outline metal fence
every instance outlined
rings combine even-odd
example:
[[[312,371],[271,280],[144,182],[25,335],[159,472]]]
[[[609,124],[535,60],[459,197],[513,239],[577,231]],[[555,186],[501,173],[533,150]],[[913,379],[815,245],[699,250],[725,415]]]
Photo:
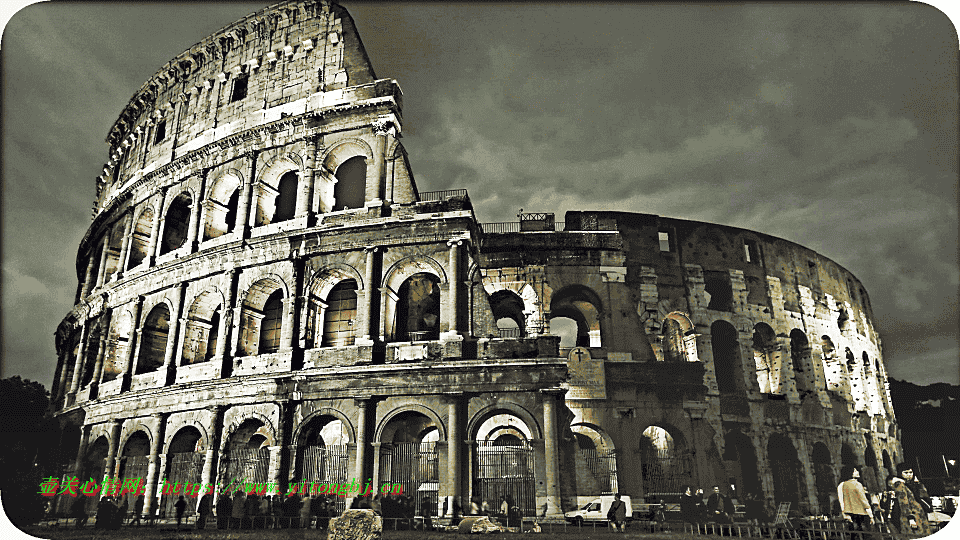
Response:
[[[379,478],[381,485],[390,482],[394,488],[390,493],[396,493],[398,484],[403,495],[412,497],[416,515],[422,515],[424,501],[425,497],[432,508],[435,508],[439,486],[439,455],[434,442],[385,444],[381,446]]]
[[[434,201],[439,201],[454,197],[468,197],[467,190],[465,189],[456,189],[452,190],[447,190],[424,192],[419,193],[419,202]]]
[[[316,482],[322,484],[342,484],[348,482],[348,473],[349,455],[347,445],[332,445],[330,446],[308,446],[303,451],[303,471],[302,480],[312,483]],[[342,512],[345,508],[345,497],[333,497],[333,507],[336,512]]]
[[[580,448],[578,451],[585,462],[588,470],[596,483],[599,487],[599,492],[611,492],[615,493],[619,491],[617,474],[616,455],[614,451],[600,451],[590,448]]]
[[[528,444],[509,446],[500,446],[487,441],[477,443],[475,447],[477,459],[475,471],[474,494],[482,501],[487,501],[491,507],[498,508],[502,499],[511,497],[524,516],[536,516],[536,487],[534,453],[532,447]]]
[[[162,516],[175,516],[175,507],[180,495],[184,494],[184,489],[188,482],[192,485],[200,482],[204,460],[204,454],[193,452],[184,452],[168,454],[168,475],[159,479],[162,490],[167,492],[161,494],[161,502],[159,506]],[[196,504],[203,493],[199,493],[196,497],[185,495],[187,506],[185,510],[186,514],[193,514],[196,508]],[[176,489],[176,484],[180,484],[180,489],[178,493],[173,493]],[[169,492],[165,489],[169,483]]]

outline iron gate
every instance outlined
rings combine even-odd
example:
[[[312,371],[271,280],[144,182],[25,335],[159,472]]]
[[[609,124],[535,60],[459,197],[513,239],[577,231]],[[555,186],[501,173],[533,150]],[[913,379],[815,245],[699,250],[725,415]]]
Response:
[[[527,442],[520,445],[500,446],[491,441],[477,442],[475,449],[476,456],[473,487],[473,496],[487,502],[491,508],[499,509],[501,499],[511,498],[524,516],[536,516],[536,487],[533,448]]]
[[[403,495],[410,496],[415,509],[415,515],[422,515],[423,498],[427,498],[432,509],[436,508],[439,483],[439,458],[435,442],[414,443],[385,444],[381,446],[379,483],[378,490],[388,482],[393,485],[392,493],[396,492],[397,484],[401,487]]]
[[[221,479],[225,488],[234,491],[238,488],[242,488],[244,483],[266,483],[270,457],[268,448],[250,449],[243,448],[231,450],[228,454],[222,467],[225,472]]]
[[[618,493],[618,483],[615,451],[599,451],[595,449],[589,449],[579,448],[578,450],[586,465],[590,475],[592,476],[598,487],[597,493],[609,492]]]
[[[158,479],[158,484],[163,488],[169,483],[171,492],[175,489],[175,484],[180,483],[180,488],[178,493],[161,494],[161,502],[159,506],[163,516],[176,516],[175,505],[180,495],[185,495],[185,500],[187,504],[185,515],[192,515],[195,511],[197,502],[202,495],[202,491],[195,497],[183,493],[188,482],[192,484],[200,482],[204,460],[204,454],[193,452],[168,454],[168,468],[169,472],[167,477]]]
[[[129,479],[134,480],[136,484],[138,479],[142,480],[142,484],[145,494],[146,486],[146,481],[149,465],[149,456],[130,456],[121,458],[121,463],[118,478],[121,482],[121,486],[125,479]],[[121,495],[118,499],[118,504],[122,505],[124,500],[128,503],[128,511],[132,513],[138,496],[135,488],[133,491]]]
[[[691,482],[691,460],[689,456],[683,454],[679,455],[671,455],[662,453],[655,455],[646,454],[641,464],[644,493],[681,493],[683,486]]]
[[[309,483],[316,482],[320,484],[342,484],[348,482],[348,469],[349,457],[347,445],[333,445],[331,446],[308,446],[304,448],[302,456],[302,480]],[[345,497],[333,497],[333,506],[337,513],[342,513],[345,508]]]

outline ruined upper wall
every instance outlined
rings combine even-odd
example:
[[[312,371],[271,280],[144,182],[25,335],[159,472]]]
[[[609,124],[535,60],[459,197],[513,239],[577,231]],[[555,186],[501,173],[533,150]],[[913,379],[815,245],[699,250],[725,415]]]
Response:
[[[218,31],[168,62],[135,93],[109,132],[110,157],[97,181],[97,201],[94,206],[95,214],[131,177],[145,173],[205,144],[259,124],[344,100],[337,94],[346,88],[372,84],[376,77],[350,16],[342,6],[328,2],[293,0],[270,6]],[[329,95],[324,98],[306,99],[319,93]]]

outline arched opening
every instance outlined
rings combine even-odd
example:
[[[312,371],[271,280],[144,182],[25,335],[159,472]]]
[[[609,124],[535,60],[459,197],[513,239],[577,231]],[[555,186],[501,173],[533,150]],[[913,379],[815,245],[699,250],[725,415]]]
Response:
[[[275,204],[276,208],[271,223],[276,223],[292,219],[295,215],[298,187],[298,175],[296,171],[291,171],[284,174],[280,179],[278,186],[278,192]]]
[[[885,475],[878,475],[878,464],[876,452],[871,441],[867,438],[864,456],[864,467],[861,475],[862,477],[861,482],[868,492],[874,493],[880,491],[886,480]]]
[[[301,431],[299,438],[296,477],[299,481],[322,484],[341,484],[349,481],[349,435],[342,421],[331,415],[320,415],[311,419]],[[334,497],[334,507],[339,513],[344,510],[345,497]]]
[[[682,486],[691,482],[691,460],[689,455],[682,451],[681,447],[667,430],[659,426],[651,425],[644,430],[640,439],[641,463],[641,470],[645,495],[682,492]]]
[[[282,291],[278,290],[272,293],[264,305],[263,311],[263,315],[258,348],[258,354],[268,354],[277,352],[279,350],[282,319],[282,304],[283,296]]]
[[[582,424],[571,426],[575,442],[574,465],[573,469],[576,474],[576,493],[584,495],[618,491],[618,482],[616,452],[612,445],[595,427]]]
[[[841,446],[841,467],[859,467],[859,463],[856,455],[852,447],[847,443],[843,443]]]
[[[87,387],[92,381],[97,360],[99,345],[102,333],[99,316],[88,323],[91,326],[87,336],[87,345],[81,381],[81,387]]]
[[[330,292],[327,297],[327,306],[324,312],[323,321],[323,328],[321,346],[327,347],[334,346],[346,346],[354,344],[356,335],[357,303],[357,282],[353,279],[345,279],[338,283]]]
[[[820,514],[828,514],[832,507],[831,502],[836,496],[836,484],[831,455],[827,446],[821,442],[814,443],[811,456],[813,465],[816,485],[817,499]]]
[[[149,313],[145,320],[140,337],[141,343],[135,374],[141,374],[156,371],[163,366],[168,339],[170,314],[166,303],[161,303],[154,307]]]
[[[499,410],[489,412],[476,429],[474,449],[473,485],[472,498],[482,505],[485,500],[491,507],[498,507],[503,499],[519,507],[523,516],[536,516],[536,484],[534,454],[531,442],[533,438],[531,428],[519,417],[509,411]]]
[[[579,326],[575,320],[569,317],[558,316],[550,318],[550,333],[561,338],[559,346],[561,349],[577,347],[578,331]]]
[[[192,202],[192,198],[189,192],[184,191],[175,198],[168,208],[163,224],[164,229],[161,244],[160,254],[162,255],[179,248],[183,245],[187,237],[189,225]]]
[[[225,455],[220,464],[220,472],[221,484],[225,489],[221,492],[228,492],[246,483],[267,483],[268,466],[270,461],[269,447],[274,444],[271,431],[261,420],[254,418],[248,418],[242,422],[230,436],[225,444]]]
[[[715,372],[718,385],[718,390],[722,393],[733,393],[744,394],[745,390],[737,329],[727,321],[715,321],[711,326],[711,333]]]
[[[883,466],[885,470],[883,475],[885,480],[887,474],[890,474],[894,472],[893,465],[889,454],[887,449],[883,449],[882,454]]]
[[[774,499],[778,502],[791,502],[793,507],[799,507],[799,500],[806,500],[801,494],[806,493],[805,481],[800,460],[793,442],[786,436],[778,433],[770,434],[767,447],[767,455],[770,462],[774,484]]]
[[[172,439],[167,450],[167,469],[163,477],[172,485],[179,483],[186,487],[188,482],[192,485],[200,482],[205,455],[202,440],[202,436],[198,429],[192,426],[187,426],[179,430]],[[159,507],[166,517],[175,515],[175,505],[180,494],[163,494]],[[192,515],[196,509],[196,504],[202,493],[198,497],[186,496],[187,506],[185,515]]]
[[[203,241],[219,237],[234,231],[238,223],[238,210],[241,191],[241,179],[232,173],[219,178],[214,186],[205,202],[206,213],[204,221]]]
[[[154,212],[152,208],[148,207],[142,211],[133,228],[132,234],[128,249],[129,250],[128,261],[126,268],[128,270],[138,266],[147,258],[149,248],[152,225],[154,218]]]
[[[132,316],[126,310],[118,313],[112,327],[104,360],[102,380],[106,382],[114,380],[122,374],[125,366],[125,362],[129,355],[130,337],[133,330]]]
[[[435,275],[427,273],[418,273],[407,279],[400,287],[396,318],[397,324],[397,341],[419,341],[439,339],[440,315],[440,281]]]
[[[490,302],[499,332],[500,338],[518,338],[524,335],[525,318],[523,301],[520,296],[512,291],[506,290],[500,290],[490,296]]]
[[[810,352],[809,343],[804,333],[798,329],[793,329],[790,333],[790,346],[791,358],[795,374],[795,378],[796,386],[801,398],[815,390],[815,372],[809,361],[809,356]]]
[[[439,439],[439,427],[434,420],[422,413],[415,411],[405,411],[393,416],[380,433],[380,466],[379,475],[381,486],[377,486],[379,491],[385,483],[391,483],[391,490],[387,497],[390,501],[387,505],[387,509],[394,513],[392,509],[399,508],[398,497],[404,495],[412,497],[416,515],[421,515],[426,503],[431,508],[436,508],[438,500],[439,480],[439,456],[437,446]]]
[[[93,444],[89,445],[86,453],[81,462],[77,477],[80,481],[80,487],[86,484],[89,480],[93,480],[99,487],[105,475],[106,459],[108,455],[109,443],[106,437],[100,436],[95,440]],[[87,497],[84,496],[87,499],[85,508],[88,515],[92,515],[96,510],[100,498],[95,496]],[[83,496],[78,492],[78,497]]]
[[[750,438],[739,431],[729,431],[724,438],[724,451],[723,458],[727,474],[736,480],[737,491],[743,493],[751,493],[762,499],[763,491],[761,485],[755,449]]]
[[[366,158],[362,156],[357,156],[344,161],[337,169],[335,175],[337,182],[334,188],[334,199],[333,210],[340,210],[364,207],[367,170]]]
[[[142,479],[145,485],[148,472],[150,443],[149,437],[142,431],[137,431],[128,438],[124,446],[119,462],[119,471],[118,478],[122,480],[127,478],[134,479]],[[117,503],[121,504],[124,499],[132,510],[135,506],[138,496],[135,492],[130,492],[121,495]],[[142,493],[139,497],[143,497]]]
[[[777,349],[776,334],[770,326],[764,323],[759,323],[754,326],[753,341],[753,354],[757,379],[761,393],[767,393],[778,394],[782,393],[780,386],[780,364]]]
[[[825,335],[821,337],[821,347],[823,364],[828,390],[835,390],[839,389],[844,377],[843,368],[837,357],[837,353],[834,345],[830,337]]]
[[[562,288],[554,294],[551,301],[551,322],[553,317],[568,317],[576,321],[578,326],[576,346],[593,347],[602,347],[602,333],[601,320],[602,304],[599,297],[593,291],[586,287],[578,285]]]
[[[219,333],[220,320],[222,308],[218,293],[208,291],[203,293],[196,298],[188,311],[184,337],[181,365],[190,365],[207,361],[215,355]]]

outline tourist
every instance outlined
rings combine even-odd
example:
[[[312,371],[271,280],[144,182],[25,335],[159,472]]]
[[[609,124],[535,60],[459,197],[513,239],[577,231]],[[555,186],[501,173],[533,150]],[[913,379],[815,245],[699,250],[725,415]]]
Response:
[[[201,498],[198,504],[197,510],[198,514],[196,525],[196,529],[205,529],[206,522],[208,517],[211,512],[212,495],[210,493],[206,493]]]
[[[240,529],[245,517],[245,508],[246,498],[244,492],[239,488],[234,495],[231,512],[230,528]]]
[[[914,497],[927,513],[933,513],[932,499],[924,485],[920,482],[919,478],[915,476],[913,468],[906,464],[900,464],[897,468],[900,478],[904,479],[905,485],[913,492]]]
[[[177,502],[174,505],[176,513],[177,530],[180,530],[181,522],[183,518],[187,504],[187,503],[183,495],[180,495]]]
[[[713,492],[708,499],[706,507],[708,520],[720,523],[732,523],[731,517],[734,512],[733,503],[729,498],[722,494],[718,485],[713,486]]]
[[[852,524],[851,530],[864,531],[870,530],[868,524],[873,524],[872,510],[863,485],[859,482],[860,474],[856,467],[844,467],[840,474],[844,479],[838,486],[838,497],[844,519]],[[862,538],[862,534],[856,536]]]
[[[217,529],[225,529],[229,527],[230,519],[232,512],[232,499],[229,493],[222,493],[216,502],[216,507]]]
[[[888,485],[895,494],[891,502],[889,523],[900,533],[924,536],[931,534],[931,530],[928,522],[926,513],[922,506],[916,499],[912,492],[906,485],[904,479],[892,474],[888,479]]]
[[[683,521],[692,524],[699,523],[700,519],[700,512],[703,500],[699,500],[694,494],[691,486],[687,485],[680,497],[680,505],[681,517]]]
[[[607,514],[607,519],[610,520],[615,532],[625,533],[624,527],[626,519],[626,505],[621,499],[621,495],[616,493]]]

